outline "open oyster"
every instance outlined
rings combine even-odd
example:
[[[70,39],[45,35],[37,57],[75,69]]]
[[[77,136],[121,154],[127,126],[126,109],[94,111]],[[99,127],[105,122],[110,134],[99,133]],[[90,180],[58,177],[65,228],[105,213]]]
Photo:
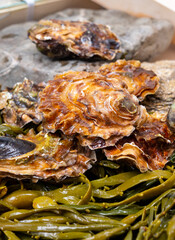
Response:
[[[141,116],[144,108],[138,104],[138,100],[135,96],[131,94],[119,84],[112,85],[115,79],[109,79],[97,73],[83,72],[76,72],[71,71],[60,75],[56,75],[54,80],[48,82],[48,83],[44,90],[40,92],[40,97],[39,110],[44,114],[44,128],[52,132],[60,130],[67,135],[73,135],[78,134],[82,145],[87,145],[92,149],[94,149],[113,145],[120,139],[125,136],[129,136],[134,130],[139,123],[145,116]]]
[[[118,82],[123,82],[123,86],[125,85],[126,89],[132,94],[133,94],[138,97],[138,98],[141,102],[145,97],[146,95],[150,94],[154,94],[157,90],[159,86],[159,79],[153,71],[149,71],[142,68],[141,69],[141,65],[140,61],[132,60],[128,61],[124,60],[119,60],[117,61],[109,64],[105,64],[100,67],[99,71],[100,73],[108,78],[115,78],[116,80],[116,85],[118,85]]]
[[[118,50],[120,45],[118,39],[114,33],[106,26],[101,24],[97,24],[89,22],[72,21],[52,20],[41,20],[29,30],[28,34],[30,39],[34,42],[39,50],[43,53],[47,55],[52,58],[65,58],[76,57],[84,59],[88,59],[94,57],[110,60],[114,59]]]
[[[38,102],[38,96],[39,92],[43,89],[45,85],[44,83],[36,84],[35,84],[31,81],[27,79],[26,79],[21,83],[17,83],[12,89],[8,89],[1,92],[0,93],[0,110],[2,110],[2,115],[5,123],[7,124],[14,125],[22,127],[28,123],[32,122],[35,124],[41,123],[42,119],[42,114],[37,110]]]
[[[60,180],[66,177],[72,177],[77,176],[85,171],[91,167],[91,163],[96,160],[95,153],[87,148],[83,148],[76,144],[75,140],[70,139],[63,137],[58,137],[57,135],[49,134],[42,132],[36,135],[32,129],[27,135],[20,135],[17,140],[9,137],[0,137],[0,176],[9,176],[17,178],[50,179]]]

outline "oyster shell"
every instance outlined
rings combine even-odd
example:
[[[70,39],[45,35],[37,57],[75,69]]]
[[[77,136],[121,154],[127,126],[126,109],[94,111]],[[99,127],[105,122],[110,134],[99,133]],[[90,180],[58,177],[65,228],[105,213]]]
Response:
[[[167,160],[173,152],[175,147],[175,142],[174,144],[175,137],[168,127],[165,116],[160,114],[156,114],[149,117],[144,124],[134,131],[132,135],[123,139],[116,143],[115,147],[110,148],[104,150],[106,157],[110,160],[125,160],[136,166],[142,173],[148,170],[152,170],[161,169],[164,167],[168,160]]]
[[[124,60],[119,60],[117,61],[109,64],[105,64],[100,67],[99,70],[100,73],[108,78],[115,78],[116,80],[116,85],[118,85],[118,82],[123,82],[123,87],[124,85],[129,92],[129,93],[133,94],[138,97],[138,98],[141,102],[148,94],[154,94],[157,90],[159,86],[159,79],[154,72],[150,70],[146,70],[141,67],[141,65],[140,61],[132,60],[128,61]]]
[[[28,35],[30,39],[34,42],[39,50],[43,53],[47,55],[52,58],[65,58],[76,57],[84,59],[88,59],[94,57],[110,60],[114,59],[118,50],[120,45],[118,39],[114,33],[106,26],[101,24],[97,24],[89,22],[72,21],[54,20],[41,20],[28,31]]]
[[[87,145],[92,149],[104,147],[115,144],[119,139],[132,133],[142,117],[143,107],[139,105],[138,100],[135,96],[131,94],[119,84],[112,85],[115,79],[109,79],[97,73],[89,72],[78,72],[68,71],[70,72],[55,76],[54,80],[48,82],[48,83],[44,90],[40,92],[39,98],[40,96],[39,110],[44,114],[44,128],[52,132],[60,130],[67,135],[73,135],[78,134],[82,145]]]
[[[36,135],[32,129],[27,135],[19,135],[18,139],[14,139],[7,137],[0,137],[0,150],[4,149],[0,153],[0,176],[9,176],[17,178],[47,179],[54,179],[58,181],[67,177],[72,177],[77,176],[85,171],[91,167],[91,163],[96,160],[95,153],[86,148],[83,148],[77,145],[74,140],[47,133],[41,132]],[[4,156],[4,151],[6,152],[6,156]],[[22,152],[21,145],[24,150]]]
[[[40,91],[44,88],[45,84],[43,83],[38,84],[38,85],[27,79],[26,79],[21,83],[17,83],[12,89],[8,89],[1,92],[0,93],[0,97],[1,101],[0,106],[0,110],[2,110],[2,114],[4,122],[7,124],[23,127],[25,125],[31,122],[35,124],[39,124],[42,120],[42,114],[37,110],[38,104],[38,95]]]

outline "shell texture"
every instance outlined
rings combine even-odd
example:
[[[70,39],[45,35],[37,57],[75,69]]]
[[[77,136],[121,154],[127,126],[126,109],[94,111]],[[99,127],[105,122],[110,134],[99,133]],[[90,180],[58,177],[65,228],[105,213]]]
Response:
[[[45,84],[43,83],[38,84],[38,85],[27,79],[26,79],[21,83],[17,83],[12,89],[8,89],[1,92],[0,93],[0,99],[2,99],[1,103],[0,104],[0,110],[2,110],[2,115],[5,123],[8,124],[16,126],[22,127],[31,122],[35,124],[39,124],[42,120],[42,115],[38,110],[37,112],[38,100],[38,96],[39,92],[43,89]]]
[[[8,137],[4,137],[0,139],[0,148],[4,143],[6,144],[5,149],[9,149],[9,145],[13,140],[13,148],[14,152],[9,153],[5,158],[3,154],[0,154],[0,176],[9,176],[17,178],[22,178],[43,179],[47,180],[52,179],[59,181],[67,177],[72,177],[79,176],[80,173],[82,173],[91,167],[91,163],[96,160],[95,153],[86,148],[83,148],[79,146],[71,139],[56,136],[56,135],[40,132],[39,134],[35,134],[33,130],[30,130],[28,134],[19,136],[17,139],[12,139]],[[25,153],[20,153],[21,144],[27,149],[28,146],[29,151]],[[31,144],[32,148],[27,145]]]
[[[45,121],[44,122],[44,128],[52,132],[60,130],[67,135],[77,135],[86,139],[87,140],[81,140],[81,142],[93,149],[98,148],[105,147],[113,144],[122,137],[130,135],[134,130],[141,118],[142,106],[139,105],[138,100],[135,96],[131,94],[119,84],[113,84],[114,79],[109,79],[97,73],[83,72],[77,72],[69,71],[67,73],[55,76],[55,79],[49,82],[45,88],[40,94],[39,110],[43,113]],[[90,145],[88,142],[90,139]]]
[[[141,172],[146,172],[144,171],[151,170],[162,169],[168,161],[168,157],[173,153],[175,146],[174,142],[175,138],[173,134],[170,130],[165,120],[161,120],[165,117],[160,114],[156,114],[153,116],[149,116],[146,122],[137,129],[128,137],[124,138],[116,143],[115,147],[112,147],[104,150],[106,157],[111,160],[122,160],[129,161],[131,164],[136,166]]]
[[[133,94],[138,97],[138,98],[141,102],[148,94],[154,94],[157,90],[159,86],[159,79],[153,71],[149,71],[145,69],[142,68],[141,65],[140,61],[132,60],[128,61],[124,60],[119,60],[117,61],[109,64],[105,64],[100,67],[99,71],[100,73],[108,78],[115,78],[116,80],[116,84],[118,84],[118,82],[123,83],[123,84],[129,92],[129,93]]]
[[[114,59],[119,49],[120,44],[118,39],[114,33],[106,26],[101,24],[97,24],[90,22],[71,21],[53,20],[41,20],[29,30],[28,35],[30,39],[34,42],[39,50],[43,53],[47,55],[52,58],[67,58],[74,57],[78,58],[87,59],[95,57],[110,60]]]

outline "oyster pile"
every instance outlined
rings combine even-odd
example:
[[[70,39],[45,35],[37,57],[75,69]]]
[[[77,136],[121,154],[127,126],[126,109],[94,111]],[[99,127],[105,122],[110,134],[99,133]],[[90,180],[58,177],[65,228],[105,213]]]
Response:
[[[106,26],[101,24],[97,24],[90,22],[71,21],[55,20],[41,20],[28,31],[28,35],[30,39],[34,42],[39,50],[40,51],[50,57],[59,59],[68,58],[77,58],[77,57],[82,59],[99,58],[110,60],[114,59],[119,51],[120,44],[118,39],[116,35]]]
[[[134,165],[142,172],[149,170],[159,169],[163,168],[174,149],[174,136],[166,121],[166,115],[157,112],[149,114],[144,106],[140,104],[146,95],[155,93],[159,85],[159,79],[152,71],[148,71],[140,67],[140,61],[133,61],[119,60],[114,63],[106,64],[100,67],[97,72],[77,72],[69,71],[63,74],[56,75],[55,78],[47,83],[43,83],[37,86],[28,80],[16,85],[13,89],[2,91],[0,95],[2,99],[1,111],[4,124],[12,124],[11,119],[15,118],[14,126],[26,127],[31,123],[36,126],[35,131],[32,129],[25,135],[21,134],[17,136],[17,141],[24,140],[26,144],[33,143],[35,147],[27,152],[12,156],[7,153],[7,157],[0,156],[0,174],[16,177],[30,178],[53,179],[59,180],[65,177],[77,176],[90,168],[92,164],[96,161],[96,149],[101,149],[105,157],[110,160],[117,160]],[[18,152],[18,146],[12,144],[12,151]],[[0,148],[3,143],[0,139]],[[9,109],[13,110],[9,115]]]
[[[64,74],[55,76],[54,80],[49,82],[45,89],[40,93],[40,99],[39,110],[44,114],[44,128],[55,133],[56,130],[61,130],[64,134],[72,136],[72,135],[77,134],[81,140],[81,145],[86,145],[92,149],[104,147],[113,145],[122,137],[130,135],[134,130],[139,121],[143,111],[141,106],[139,105],[138,100],[135,96],[130,94],[126,89],[122,87],[120,83],[115,85],[115,79],[109,79],[97,73],[87,72],[74,72],[70,71]]]

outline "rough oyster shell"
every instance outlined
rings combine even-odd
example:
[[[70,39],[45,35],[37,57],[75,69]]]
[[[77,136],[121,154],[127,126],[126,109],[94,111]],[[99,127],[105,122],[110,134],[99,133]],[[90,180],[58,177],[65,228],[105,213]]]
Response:
[[[61,129],[64,134],[69,135],[79,134],[81,136],[90,139],[92,145],[87,144],[91,149],[104,147],[110,145],[112,140],[112,145],[122,137],[130,135],[134,130],[141,118],[142,106],[139,106],[138,99],[133,95],[129,94],[129,92],[118,84],[113,85],[113,79],[109,79],[97,73],[79,72],[68,71],[67,73],[55,76],[54,80],[50,81],[42,92],[40,92],[40,98],[39,109],[43,114],[45,119],[44,122],[44,127],[49,131],[54,132]],[[104,142],[101,144],[95,144],[100,138]]]
[[[36,44],[38,49],[43,53],[53,58],[65,58],[76,57],[80,58],[87,59],[94,57],[99,57],[105,59],[110,60],[114,59],[118,50],[120,45],[118,39],[115,34],[111,32],[107,26],[101,24],[97,24],[89,22],[72,21],[54,20],[41,20],[29,30],[28,34],[30,39]]]
[[[1,150],[0,157],[0,176],[9,176],[13,177],[18,178],[49,179],[54,179],[57,181],[65,178],[66,177],[74,177],[79,175],[79,173],[82,173],[91,167],[91,163],[96,160],[95,153],[86,148],[79,147],[72,139],[65,138],[61,138],[55,135],[42,132],[36,135],[32,129],[27,135],[23,135],[19,136],[19,139],[13,139],[5,137],[0,138],[0,149],[9,149],[9,144],[11,144],[9,153],[6,150],[6,157],[4,157]],[[20,150],[21,146],[21,141],[24,149],[25,148],[29,150],[27,153],[21,154]],[[28,147],[29,143],[36,148],[32,149]]]
[[[109,148],[104,150],[106,157],[111,160],[125,160],[136,166],[141,172],[146,172],[144,171],[151,170],[162,169],[165,165],[169,156],[173,153],[175,146],[175,142],[174,144],[175,137],[168,127],[165,120],[165,116],[160,114],[154,114],[153,116],[149,116],[146,122],[140,127],[134,131],[132,135],[123,139],[116,143],[115,147]]]
[[[101,74],[109,78],[115,78],[117,86],[118,82],[123,83],[123,84],[129,92],[129,93],[133,94],[138,97],[138,98],[141,102],[148,94],[154,94],[157,90],[159,86],[159,79],[153,71],[142,69],[140,61],[132,60],[128,61],[124,60],[119,60],[117,61],[109,64],[105,64],[100,67],[99,70],[100,74]]]
[[[27,124],[31,122],[35,124],[39,124],[42,120],[42,114],[37,110],[38,104],[38,95],[40,91],[44,88],[45,84],[43,83],[38,84],[38,85],[27,79],[26,79],[21,83],[17,83],[12,89],[8,89],[1,92],[0,93],[0,97],[1,101],[0,106],[0,110],[2,110],[2,114],[4,122],[7,124],[14,125],[22,127]]]

